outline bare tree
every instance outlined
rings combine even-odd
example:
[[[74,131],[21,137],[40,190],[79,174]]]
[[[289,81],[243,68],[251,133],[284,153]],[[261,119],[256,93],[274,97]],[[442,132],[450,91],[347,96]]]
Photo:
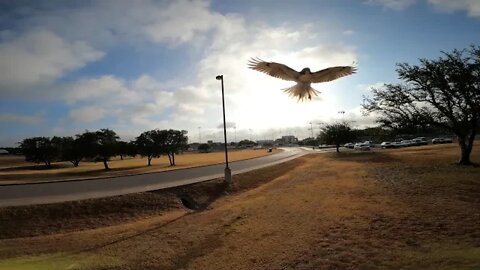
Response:
[[[480,118],[480,46],[471,46],[470,48],[448,52],[443,52],[443,56],[435,60],[421,59],[419,65],[410,65],[406,63],[397,64],[397,72],[403,83],[399,84],[387,84],[382,88],[373,89],[373,98],[365,98],[363,107],[368,112],[380,112],[379,122],[386,126],[392,127],[414,125],[429,125],[436,126],[453,133],[457,136],[461,152],[459,164],[466,165],[471,164],[470,157]]]

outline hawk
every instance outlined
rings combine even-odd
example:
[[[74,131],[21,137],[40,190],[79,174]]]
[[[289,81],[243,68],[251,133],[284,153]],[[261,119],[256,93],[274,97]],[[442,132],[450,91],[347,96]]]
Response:
[[[299,72],[281,63],[270,62],[266,62],[258,58],[251,58],[248,64],[249,68],[259,71],[280,79],[297,82],[297,84],[291,87],[283,89],[281,89],[292,97],[296,97],[300,101],[307,99],[311,100],[313,94],[317,97],[320,92],[311,87],[311,83],[319,83],[332,81],[342,77],[353,74],[358,70],[353,66],[337,66],[328,68],[312,73],[308,67]]]

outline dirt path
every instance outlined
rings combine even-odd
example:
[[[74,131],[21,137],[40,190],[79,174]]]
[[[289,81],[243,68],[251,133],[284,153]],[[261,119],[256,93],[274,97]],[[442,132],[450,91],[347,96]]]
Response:
[[[303,157],[286,172],[256,188],[222,197],[209,206],[207,210],[194,212],[180,209],[124,225],[54,235],[0,241],[0,254],[11,267],[18,255],[59,254],[64,257],[79,254],[95,254],[107,259],[104,264],[80,263],[87,257],[69,257],[79,263],[78,269],[375,269],[479,269],[480,263],[480,169],[458,167],[447,162],[457,153],[455,148],[425,148],[421,150],[407,150],[372,153],[313,155]],[[239,184],[264,180],[265,176],[250,175],[238,179]],[[480,151],[476,151],[473,159],[480,160]]]

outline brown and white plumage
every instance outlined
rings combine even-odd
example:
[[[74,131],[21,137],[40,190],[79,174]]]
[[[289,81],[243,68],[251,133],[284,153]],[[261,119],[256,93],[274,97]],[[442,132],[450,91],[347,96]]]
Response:
[[[318,96],[319,92],[311,87],[311,83],[319,83],[331,81],[346,76],[356,73],[356,67],[350,66],[340,66],[328,68],[312,73],[309,68],[304,68],[302,71],[298,72],[291,68],[283,64],[272,62],[266,62],[258,58],[251,58],[248,64],[249,68],[259,71],[280,79],[290,81],[295,81],[297,84],[289,88],[282,89],[292,97],[296,97],[300,102],[307,98],[310,100],[313,95]]]

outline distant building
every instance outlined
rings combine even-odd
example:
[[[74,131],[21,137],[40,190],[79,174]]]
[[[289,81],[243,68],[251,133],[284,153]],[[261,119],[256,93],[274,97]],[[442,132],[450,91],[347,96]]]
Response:
[[[281,142],[284,144],[296,144],[298,143],[298,139],[294,136],[292,135],[288,135],[286,136],[282,136],[281,138]]]

